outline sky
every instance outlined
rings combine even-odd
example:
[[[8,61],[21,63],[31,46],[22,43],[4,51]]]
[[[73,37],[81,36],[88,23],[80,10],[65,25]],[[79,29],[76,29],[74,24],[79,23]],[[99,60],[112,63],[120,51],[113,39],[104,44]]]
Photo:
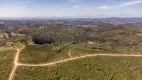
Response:
[[[0,0],[0,18],[37,18],[92,18],[117,17],[142,17],[142,0]]]

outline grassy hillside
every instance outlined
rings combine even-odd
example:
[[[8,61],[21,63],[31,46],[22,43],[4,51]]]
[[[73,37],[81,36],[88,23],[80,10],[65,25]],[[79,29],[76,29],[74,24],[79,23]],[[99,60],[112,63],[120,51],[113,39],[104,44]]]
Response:
[[[141,80],[142,78],[142,58],[140,57],[109,57],[100,56],[96,57],[92,57],[78,60],[72,61],[67,62],[58,64],[53,66],[47,67],[19,67],[16,73],[15,80]]]
[[[56,61],[65,59],[70,58],[69,53],[68,55],[69,50],[72,57],[76,57],[85,55],[89,54],[93,54],[97,52],[96,50],[88,48],[87,46],[71,44],[72,45],[63,46],[59,46],[43,45],[28,45],[25,47],[26,48],[22,50],[20,54],[20,62],[25,63],[35,63],[33,64],[39,63],[43,63]]]
[[[53,47],[48,45],[42,45],[44,46],[38,45],[27,45],[25,49],[21,51],[23,52],[20,53],[20,62],[27,63],[42,63],[49,62],[53,61],[60,60],[64,59],[69,58],[68,54],[67,54],[69,50],[69,48],[67,47],[62,47],[64,48],[59,51],[57,51],[53,50]]]
[[[71,45],[61,46],[45,45],[28,45],[25,47],[26,48],[22,50],[20,54],[20,62],[25,63],[30,63],[35,64],[40,63],[44,63],[56,61],[62,60],[70,58],[70,56],[73,57],[77,57],[86,55],[91,54],[98,54],[105,53],[109,54],[107,53],[112,53],[117,54],[118,52],[107,51],[95,48],[96,49],[91,48],[89,45],[85,44],[69,44]],[[120,51],[119,54],[121,53]]]
[[[7,78],[8,78],[11,71],[13,65],[13,61],[14,55],[16,52],[17,51],[10,50],[8,51],[0,51],[0,80],[7,80]]]
[[[70,49],[70,53],[72,57],[77,57],[85,55],[97,53],[98,52],[94,49],[90,49],[87,44],[73,44],[69,45]]]

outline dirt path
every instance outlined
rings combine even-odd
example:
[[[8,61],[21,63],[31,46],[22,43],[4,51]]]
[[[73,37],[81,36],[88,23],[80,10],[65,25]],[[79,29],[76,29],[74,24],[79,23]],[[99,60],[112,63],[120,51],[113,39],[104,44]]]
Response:
[[[71,59],[72,58],[71,54],[71,50],[68,51],[68,55]]]
[[[19,66],[36,66],[34,67],[38,66],[36,67],[41,66],[47,66],[56,64],[65,62],[74,60],[83,58],[87,57],[96,56],[98,55],[96,54],[92,55],[89,55],[78,57],[67,59],[55,62],[53,62],[45,64],[19,64]]]
[[[87,55],[79,57],[72,58],[59,61],[55,62],[53,62],[45,64],[17,64],[20,66],[31,66],[35,67],[42,66],[48,66],[57,64],[65,62],[79,59],[88,57],[99,56],[118,56],[131,57],[129,56],[138,57],[142,57],[142,55],[138,55],[128,54],[90,54],[92,55]]]
[[[11,73],[10,74],[9,79],[7,80],[13,80],[15,72],[19,64],[18,62],[19,60],[19,56],[20,50],[18,48],[15,56],[14,65]]]
[[[15,73],[18,66],[24,66],[31,67],[31,66],[35,67],[44,66],[48,66],[57,64],[65,62],[79,59],[88,57],[99,56],[120,56],[131,57],[129,56],[138,57],[142,57],[142,55],[128,54],[92,54],[78,57],[73,58],[70,53],[70,52],[69,50],[68,54],[70,57],[70,59],[67,59],[55,62],[48,63],[42,64],[24,64],[19,62],[19,55],[20,51],[18,48],[17,51],[14,62],[14,66],[10,75],[10,76],[8,80],[13,80],[14,78]]]

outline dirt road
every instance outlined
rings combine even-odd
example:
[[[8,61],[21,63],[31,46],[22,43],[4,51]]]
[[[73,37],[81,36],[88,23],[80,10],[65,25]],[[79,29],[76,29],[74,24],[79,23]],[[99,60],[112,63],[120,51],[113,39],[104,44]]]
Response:
[[[130,54],[92,54],[78,57],[73,57],[75,58],[72,57],[70,52],[69,50],[68,54],[70,57],[71,58],[67,59],[55,62],[48,63],[42,64],[24,64],[19,62],[19,57],[20,51],[18,48],[17,50],[14,62],[14,66],[11,73],[10,72],[10,76],[8,80],[13,80],[14,78],[15,72],[18,66],[24,66],[31,67],[31,66],[35,67],[44,66],[48,66],[57,64],[69,61],[80,59],[89,57],[98,56],[115,56],[113,57],[117,56],[115,57],[119,56],[130,57],[130,56],[137,57],[142,57],[142,55]]]
[[[71,50],[68,51],[68,55],[71,59],[72,58],[71,54]]]
[[[18,48],[17,50],[14,61],[14,65],[11,73],[10,74],[9,79],[7,80],[13,80],[15,72],[19,64],[18,62],[19,60],[19,56],[20,50]]]
[[[48,66],[57,64],[65,62],[79,59],[88,57],[99,56],[118,56],[131,57],[129,56],[138,57],[142,57],[142,55],[138,55],[128,54],[90,54],[92,55],[87,55],[73,58],[63,60],[55,62],[53,62],[45,64],[17,64],[20,66],[31,66],[35,67],[42,66]]]

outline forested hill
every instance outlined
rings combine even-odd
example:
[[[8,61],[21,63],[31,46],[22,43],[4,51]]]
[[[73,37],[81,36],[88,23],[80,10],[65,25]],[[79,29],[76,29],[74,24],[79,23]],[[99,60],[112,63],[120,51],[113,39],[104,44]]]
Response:
[[[28,20],[32,21],[36,20],[34,21],[41,20],[55,20],[53,21],[58,20],[72,21],[113,21],[126,22],[142,22],[142,18],[140,17],[136,18],[138,17],[134,17],[124,18],[126,17],[123,18],[119,17],[121,18],[117,17],[112,17],[108,18],[0,18],[0,20],[17,20],[24,21]]]
[[[12,45],[16,44],[14,43],[20,44],[18,43],[27,44],[32,43],[41,45],[46,44],[51,44],[49,45],[58,44],[58,45],[63,44],[69,43],[76,44],[81,44],[79,43],[85,44],[89,42],[90,42],[94,43],[91,45],[93,49],[100,49],[108,51],[121,50],[128,50],[126,51],[135,50],[141,50],[142,43],[141,30],[142,23],[130,23],[118,22],[120,23],[115,22],[93,21],[65,21],[55,20],[57,21],[52,20],[48,21],[49,20],[45,21],[4,21],[4,24],[2,24],[6,27],[1,27],[0,30],[1,35],[0,40],[4,42],[1,43],[1,45],[6,45],[9,43]]]

